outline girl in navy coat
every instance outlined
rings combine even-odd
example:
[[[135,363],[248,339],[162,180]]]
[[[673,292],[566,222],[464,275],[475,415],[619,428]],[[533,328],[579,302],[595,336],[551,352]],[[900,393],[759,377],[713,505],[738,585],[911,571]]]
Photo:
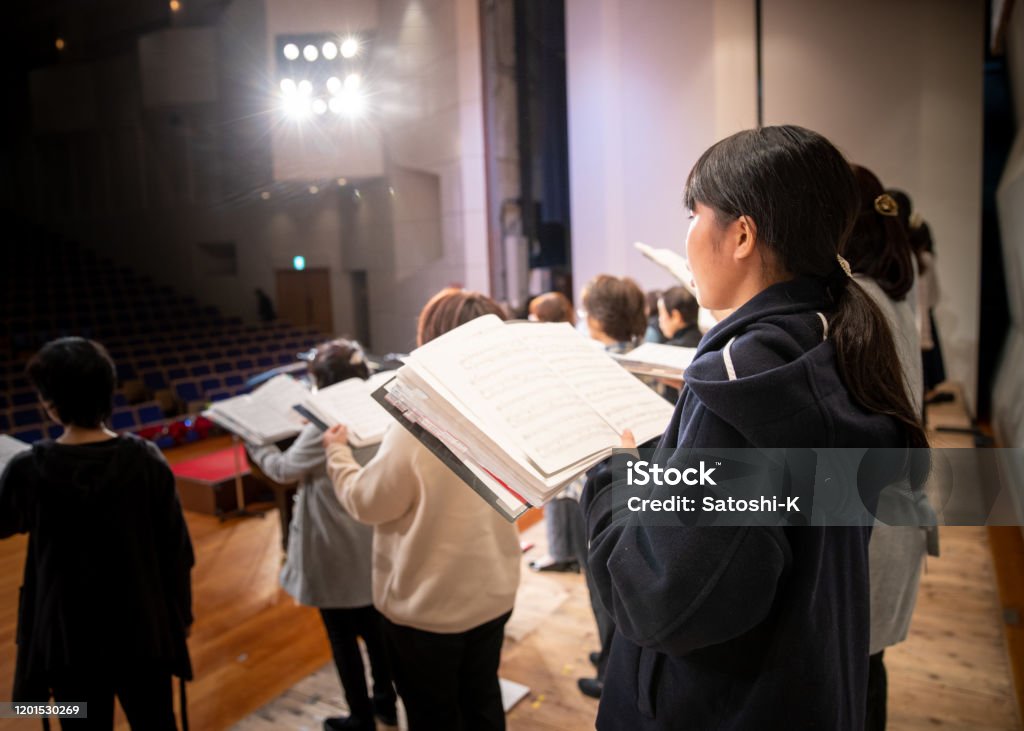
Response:
[[[926,438],[906,394],[890,331],[880,311],[853,280],[838,253],[858,210],[858,192],[847,161],[825,138],[801,127],[785,126],[743,131],[706,150],[689,175],[685,199],[692,216],[686,246],[698,299],[703,308],[733,312],[705,335],[685,376],[686,383],[660,447],[664,449],[778,447],[924,447]],[[589,480],[582,499],[591,540],[590,561],[602,600],[617,624],[597,721],[598,729],[863,729],[869,630],[868,554],[869,528],[653,527],[642,525],[634,513],[613,508],[611,471]]]

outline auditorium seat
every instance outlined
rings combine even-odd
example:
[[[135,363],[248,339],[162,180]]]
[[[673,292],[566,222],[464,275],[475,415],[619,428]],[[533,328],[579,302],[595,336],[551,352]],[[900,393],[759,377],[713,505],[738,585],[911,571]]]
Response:
[[[172,382],[172,389],[179,400],[182,404],[187,404],[202,399],[202,391],[197,381],[189,379],[177,380]]]
[[[153,370],[142,373],[142,380],[146,388],[153,392],[167,388],[167,380],[162,370]]]
[[[40,441],[45,437],[42,428],[36,427],[32,428],[18,430],[11,433],[10,436],[27,443],[34,443]]]
[[[35,404],[38,400],[37,394],[32,390],[23,390],[11,394],[11,404],[15,407]]]
[[[160,406],[154,402],[143,404],[136,407],[136,411],[138,422],[141,426],[156,424],[164,421],[164,414]]]
[[[129,408],[116,410],[112,414],[110,420],[110,428],[115,431],[121,432],[133,430],[139,426],[136,415],[135,410]]]
[[[15,428],[27,427],[42,424],[43,420],[42,415],[38,407],[32,406],[16,408],[10,411],[12,423]]]

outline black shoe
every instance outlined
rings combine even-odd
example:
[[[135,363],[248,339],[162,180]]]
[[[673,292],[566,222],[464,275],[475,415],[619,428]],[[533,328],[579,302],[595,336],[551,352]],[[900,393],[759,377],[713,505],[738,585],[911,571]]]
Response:
[[[588,656],[590,663],[596,668],[600,667],[601,652],[591,652]]]
[[[580,569],[578,562],[574,560],[562,561],[540,560],[536,560],[529,563],[529,567],[533,570],[539,572],[570,572],[579,573]]]
[[[363,720],[349,716],[330,717],[325,719],[323,723],[323,731],[375,731],[375,724],[372,719],[368,721]]]
[[[582,678],[577,681],[579,690],[585,695],[592,698],[600,699],[603,689],[603,682],[596,678]]]

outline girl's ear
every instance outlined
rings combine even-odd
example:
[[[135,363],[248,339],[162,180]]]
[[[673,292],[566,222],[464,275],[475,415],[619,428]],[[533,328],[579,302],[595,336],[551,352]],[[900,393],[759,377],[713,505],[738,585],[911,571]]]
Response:
[[[737,259],[744,259],[753,255],[757,238],[757,230],[756,223],[748,216],[743,215],[734,220],[730,225],[730,233],[734,238],[735,243],[734,256]]]

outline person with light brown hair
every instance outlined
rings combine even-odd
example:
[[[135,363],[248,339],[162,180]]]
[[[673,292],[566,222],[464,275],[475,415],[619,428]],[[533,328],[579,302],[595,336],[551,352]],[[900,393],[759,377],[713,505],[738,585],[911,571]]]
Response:
[[[374,604],[384,617],[384,633],[397,688],[406,709],[410,729],[504,729],[505,719],[497,673],[505,626],[512,609],[519,580],[520,553],[517,530],[463,483],[448,467],[396,421],[388,429],[376,457],[362,468],[352,455],[345,426],[332,427],[324,436],[329,472],[338,501],[354,519],[374,526],[372,581]],[[499,305],[483,294],[447,288],[431,298],[422,311],[418,323],[418,345],[422,345],[467,322],[489,313],[505,319]]]
[[[574,326],[576,325],[576,315],[572,303],[566,295],[560,292],[554,291],[536,296],[529,304],[529,317],[530,321],[547,322],[566,322]]]

